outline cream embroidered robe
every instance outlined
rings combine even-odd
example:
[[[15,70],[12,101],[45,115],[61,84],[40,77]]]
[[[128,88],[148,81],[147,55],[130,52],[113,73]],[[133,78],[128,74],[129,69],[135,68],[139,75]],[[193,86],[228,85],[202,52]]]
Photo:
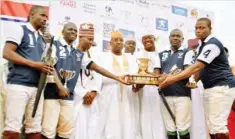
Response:
[[[102,94],[99,100],[100,108],[101,111],[100,116],[100,120],[98,125],[100,126],[99,131],[96,135],[96,138],[101,139],[139,139],[140,134],[138,128],[138,109],[139,111],[138,102],[138,94],[133,93],[130,86],[123,85],[118,82],[114,80],[103,77],[102,84]],[[130,57],[125,54],[120,56],[116,56],[110,52],[104,54],[102,60],[102,66],[114,74],[119,75],[123,75],[127,73],[131,73],[132,68],[131,67],[132,61]]]
[[[144,88],[139,91],[140,95],[140,119],[141,125],[140,123],[141,129],[142,139],[165,139],[166,137],[165,129],[162,116],[161,113],[160,105],[160,101],[162,101],[158,93],[158,87],[155,86],[145,85]],[[160,68],[160,61],[159,56],[157,52],[148,52],[144,50],[139,52],[136,55],[137,58],[146,58],[150,59],[148,70],[149,72],[153,72],[155,67],[156,68]]]
[[[95,134],[97,130],[98,126],[97,123],[99,118],[100,112],[99,106],[97,102],[101,94],[101,90],[102,76],[99,74],[93,71],[89,70],[85,69],[87,70],[82,70],[79,75],[77,84],[75,88],[74,105],[75,108],[74,111],[75,124],[73,132],[71,139],[96,139]],[[86,93],[90,91],[97,91],[97,95],[92,104],[88,106],[83,104],[83,98],[86,94]],[[90,57],[95,63],[99,63],[99,57],[100,53],[97,47],[92,47],[89,51]],[[88,53],[85,53],[84,57],[88,57]]]

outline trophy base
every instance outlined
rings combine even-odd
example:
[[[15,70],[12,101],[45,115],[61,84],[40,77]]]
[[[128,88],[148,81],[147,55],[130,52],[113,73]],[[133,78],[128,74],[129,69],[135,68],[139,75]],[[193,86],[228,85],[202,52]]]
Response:
[[[131,84],[137,84],[152,85],[158,85],[159,83],[159,77],[155,77],[151,75],[147,75],[149,74],[145,75],[130,75],[126,77],[127,82]]]

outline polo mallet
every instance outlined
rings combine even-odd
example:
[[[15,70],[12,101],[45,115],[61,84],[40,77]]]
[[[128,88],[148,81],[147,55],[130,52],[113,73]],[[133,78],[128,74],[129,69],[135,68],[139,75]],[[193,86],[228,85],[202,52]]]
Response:
[[[170,107],[165,97],[161,88],[158,88],[158,91],[160,96],[162,100],[164,105],[169,113],[175,125],[176,125],[176,118],[171,109],[170,108]],[[172,70],[169,74],[169,75],[173,75],[178,74],[181,70],[177,68],[174,68],[174,66],[171,68],[175,70]],[[176,129],[177,137],[177,139],[180,139],[179,131]]]

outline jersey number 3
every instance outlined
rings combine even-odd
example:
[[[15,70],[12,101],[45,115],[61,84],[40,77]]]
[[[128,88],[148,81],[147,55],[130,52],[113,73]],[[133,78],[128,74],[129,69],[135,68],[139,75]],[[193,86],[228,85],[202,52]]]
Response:
[[[211,51],[212,50],[208,50],[203,53],[205,59],[206,58],[209,56],[209,55]]]

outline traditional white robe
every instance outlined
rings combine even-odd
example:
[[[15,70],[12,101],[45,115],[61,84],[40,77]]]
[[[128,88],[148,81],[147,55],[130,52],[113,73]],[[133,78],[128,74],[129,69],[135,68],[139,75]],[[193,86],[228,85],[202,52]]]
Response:
[[[191,139],[198,139],[198,138],[202,139],[206,139],[210,138],[207,136],[209,135],[208,130],[206,125],[206,121],[204,108],[203,101],[202,97],[204,92],[203,84],[202,84],[200,80],[197,85],[198,87],[199,88],[191,89],[192,108],[192,119],[190,133]],[[187,59],[189,65],[193,63],[194,63],[195,57],[195,52],[192,50],[191,50],[185,55],[185,59]]]
[[[75,108],[74,113],[75,123],[73,133],[71,139],[96,139],[95,134],[98,127],[97,123],[99,118],[100,113],[99,106],[97,102],[99,98],[101,93],[101,89],[102,77],[101,75],[93,71],[86,70],[82,70],[82,74],[80,75],[79,75],[77,84],[75,88],[74,105]],[[97,95],[92,104],[88,106],[83,104],[84,99],[83,98],[86,94],[86,93],[90,91],[97,91]],[[96,64],[99,60],[99,55],[100,53],[98,49],[99,48],[93,47],[89,50],[92,61],[96,62]],[[88,57],[88,53],[85,53],[84,57]]]
[[[145,139],[165,139],[166,137],[165,129],[163,120],[160,107],[160,101],[162,101],[160,98],[158,91],[158,87],[155,86],[145,85],[143,89],[141,90],[140,91],[140,108],[141,106],[140,113],[141,128],[142,138]],[[138,59],[139,58],[146,58],[150,59],[148,70],[149,72],[153,72],[154,68],[160,68],[160,61],[159,56],[157,52],[148,52],[144,50],[136,54]]]
[[[199,88],[191,89],[192,107],[192,117],[191,132],[191,139],[199,139],[197,138],[204,139],[209,139],[209,135],[208,130],[206,123],[205,111],[204,110],[203,100],[202,95],[203,97],[204,90],[203,86],[201,82],[198,82],[197,86]]]
[[[101,113],[100,112],[99,130],[96,135],[96,139],[140,139],[140,135],[138,125],[138,109],[139,111],[138,102],[138,94],[133,93],[130,86],[125,86],[114,80],[103,77],[102,84],[102,94],[99,100],[100,107]],[[104,54],[102,60],[102,66],[114,74],[119,75],[123,75],[128,72],[131,73],[131,67],[130,69],[132,63],[130,58],[124,54],[121,56],[116,56],[110,52]],[[118,66],[120,66],[118,70]]]

